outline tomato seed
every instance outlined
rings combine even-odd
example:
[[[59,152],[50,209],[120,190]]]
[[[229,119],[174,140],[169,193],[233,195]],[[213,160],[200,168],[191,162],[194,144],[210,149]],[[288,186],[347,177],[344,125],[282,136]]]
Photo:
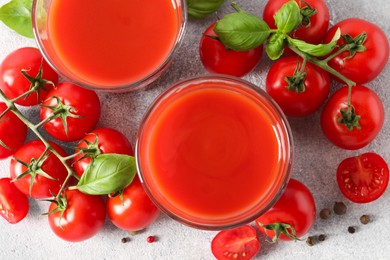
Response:
[[[147,238],[147,242],[150,243],[156,242],[155,241],[155,236],[148,236]]]
[[[333,209],[335,213],[335,214],[340,215],[344,215],[346,213],[347,209],[346,205],[342,202],[335,202]]]
[[[371,221],[369,216],[367,215],[362,215],[360,218],[360,222],[365,225],[366,224],[367,224]]]

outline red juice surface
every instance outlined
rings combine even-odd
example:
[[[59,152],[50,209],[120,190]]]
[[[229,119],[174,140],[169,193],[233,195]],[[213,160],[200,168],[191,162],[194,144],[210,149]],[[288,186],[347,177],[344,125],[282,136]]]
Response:
[[[173,48],[181,25],[178,12],[172,0],[134,0],[130,1],[120,0],[56,0],[51,3],[48,19],[48,36],[51,43],[51,51],[56,53],[58,59],[68,71],[89,84],[104,86],[123,85],[140,80],[154,71],[166,60]]]
[[[276,120],[270,113],[266,105],[240,90],[226,90],[221,82],[204,82],[193,86],[194,90],[189,91],[181,90],[169,97],[162,100],[158,106],[149,116],[144,126],[143,136],[139,142],[141,167],[142,175],[153,196],[160,200],[164,200],[163,205],[173,211],[179,210],[190,216],[206,219],[223,219],[236,216],[260,203],[275,196],[275,183],[279,181],[280,189],[280,171],[281,165],[286,164],[282,155],[275,124]]]

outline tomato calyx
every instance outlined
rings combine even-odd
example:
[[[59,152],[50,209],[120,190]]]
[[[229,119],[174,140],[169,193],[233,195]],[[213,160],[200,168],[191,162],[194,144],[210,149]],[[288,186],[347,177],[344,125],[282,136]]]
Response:
[[[358,52],[362,52],[366,51],[366,47],[364,45],[365,40],[366,42],[367,36],[366,32],[364,32],[362,33],[354,38],[353,38],[348,34],[342,35],[342,37],[346,43],[346,44],[341,46],[341,49],[347,48],[345,49],[349,50],[350,55],[344,59],[348,59],[351,58]]]
[[[296,236],[296,232],[294,228],[294,227],[289,224],[285,223],[277,222],[271,224],[267,224],[265,225],[259,222],[257,222],[266,232],[269,230],[274,232],[275,233],[271,241],[274,243],[278,241],[281,234],[283,234],[292,239],[296,241],[302,241]]]
[[[301,65],[299,60],[298,62],[294,72],[293,76],[287,76],[284,80],[288,83],[287,90],[292,91],[294,91],[298,93],[301,92],[305,92],[306,88],[304,82],[306,78],[306,73],[305,69],[306,63],[306,59],[304,59],[302,65]]]
[[[31,196],[34,183],[37,176],[38,175],[40,175],[48,179],[53,180],[58,180],[54,178],[53,178],[42,169],[42,166],[45,161],[50,155],[49,149],[46,149],[38,159],[34,158],[31,159],[29,163],[27,163],[15,157],[13,159],[27,168],[23,173],[16,177],[13,181],[16,181],[26,176],[30,175],[31,181],[30,179],[29,188],[29,193]]]
[[[301,1],[307,5],[301,9],[302,20],[301,25],[303,28],[307,28],[311,26],[311,23],[310,18],[316,14],[317,14],[317,10],[315,9],[311,6],[305,1]]]
[[[86,147],[77,147],[77,149],[84,155],[74,162],[72,163],[74,164],[77,162],[87,158],[91,158],[91,165],[97,156],[101,154],[101,152],[98,145],[99,141],[98,136],[99,135],[92,133],[89,134],[95,135],[95,139],[93,143],[85,139],[81,140],[88,146]]]
[[[40,97],[40,91],[42,90],[46,91],[46,85],[49,84],[53,86],[55,85],[52,81],[43,79],[43,59],[42,61],[39,70],[36,76],[34,77],[28,74],[28,70],[24,69],[20,70],[23,75],[30,83],[29,91],[26,92],[20,96],[15,99],[16,100],[17,100],[23,97],[25,101],[31,94],[35,92],[37,95],[37,99],[39,103]]]
[[[338,123],[343,124],[351,131],[356,127],[356,129],[360,130],[361,128],[359,121],[361,117],[361,116],[356,114],[355,111],[354,107],[352,105],[348,105],[348,106],[349,107],[340,109],[340,113],[341,113],[340,117],[338,119]]]
[[[43,125],[54,119],[59,118],[62,120],[66,136],[68,136],[68,132],[67,119],[68,117],[77,118],[81,118],[83,117],[74,113],[77,112],[73,106],[67,105],[63,103],[61,99],[53,95],[52,99],[56,99],[57,103],[57,105],[50,106],[46,105],[41,105],[47,108],[52,110],[53,112],[50,116],[40,123],[40,125]]]
[[[59,194],[55,199],[51,199],[43,200],[49,202],[56,204],[56,207],[52,210],[41,215],[48,215],[53,214],[58,212],[60,213],[59,220],[58,222],[61,229],[63,229],[61,222],[62,222],[61,220],[65,211],[66,211],[68,204],[66,196],[64,195]]]

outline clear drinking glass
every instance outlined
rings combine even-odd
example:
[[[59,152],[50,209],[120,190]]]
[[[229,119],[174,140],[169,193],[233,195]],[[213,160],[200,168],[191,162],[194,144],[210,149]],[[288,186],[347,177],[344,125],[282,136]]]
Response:
[[[267,211],[278,199],[287,185],[291,171],[293,159],[293,142],[290,128],[282,111],[265,91],[244,80],[232,77],[211,75],[202,77],[193,78],[176,83],[155,99],[142,120],[138,133],[135,152],[138,173],[146,191],[157,206],[166,214],[184,224],[197,228],[211,230],[218,230],[235,227],[252,221]]]
[[[130,1],[125,5],[116,1],[94,1],[90,0],[72,1],[34,0],[32,14],[33,29],[37,43],[44,57],[48,62],[62,77],[79,85],[96,91],[118,92],[131,91],[144,87],[158,78],[170,65],[183,38],[187,17],[185,0],[176,0]]]

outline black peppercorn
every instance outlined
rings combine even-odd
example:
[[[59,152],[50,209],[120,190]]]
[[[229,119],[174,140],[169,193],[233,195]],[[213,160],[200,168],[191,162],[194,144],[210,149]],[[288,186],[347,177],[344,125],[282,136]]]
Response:
[[[346,205],[342,202],[335,202],[333,209],[335,213],[335,214],[340,215],[344,215],[346,213],[347,209]]]
[[[356,231],[355,227],[351,226],[348,227],[348,232],[352,234],[356,232]]]

